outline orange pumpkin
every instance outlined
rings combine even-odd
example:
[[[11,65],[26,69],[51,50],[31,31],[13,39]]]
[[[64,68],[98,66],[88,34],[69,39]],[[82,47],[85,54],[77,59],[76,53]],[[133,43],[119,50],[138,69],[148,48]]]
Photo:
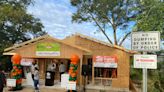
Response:
[[[71,56],[71,62],[78,62],[79,58],[76,54],[75,54]]]
[[[22,80],[23,79],[17,79],[16,82],[16,84],[21,84]]]
[[[76,73],[71,73],[71,77],[76,77]]]
[[[12,77],[13,76],[17,75],[17,73],[12,73]]]
[[[77,65],[77,62],[71,62],[71,64],[76,65]]]
[[[74,70],[69,70],[69,74],[71,74],[73,71]]]
[[[14,66],[13,69],[17,69],[17,66]]]
[[[73,70],[74,68],[75,67],[70,67],[70,70]]]
[[[12,59],[12,63],[15,64],[20,64],[21,58],[22,57],[18,54],[14,54],[16,55],[13,55],[11,59]]]
[[[16,72],[20,71],[18,70],[20,69],[15,69]]]

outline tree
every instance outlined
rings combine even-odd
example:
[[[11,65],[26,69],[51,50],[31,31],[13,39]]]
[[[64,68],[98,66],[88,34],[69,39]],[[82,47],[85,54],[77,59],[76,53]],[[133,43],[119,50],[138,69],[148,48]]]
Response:
[[[137,15],[136,20],[136,24],[138,31],[160,31],[161,33],[161,37],[163,40],[164,36],[164,1],[162,0],[141,0],[141,2],[139,2],[137,7],[134,9],[140,12],[141,13]]]
[[[27,6],[31,3],[32,3],[32,0],[1,0],[0,3],[0,37],[1,42],[0,45],[0,53],[2,54],[4,48],[11,46],[14,44],[25,41],[31,39],[31,34],[34,38],[35,37],[45,34],[46,33],[42,30],[43,28],[43,26],[39,19],[27,13],[26,10]]]
[[[117,45],[122,45],[123,42],[131,32],[130,30],[130,32],[127,30],[126,29],[131,21],[132,21],[131,18],[135,17],[137,13],[131,11],[131,8],[134,7],[134,6],[136,2],[133,2],[133,0],[71,0],[71,4],[76,7],[77,7],[77,12],[73,14],[72,18],[73,22],[79,22],[77,23],[86,22],[94,22],[94,23],[99,29],[106,37],[108,39],[109,43]],[[126,34],[122,37],[123,38],[118,39],[117,34],[119,33],[118,30],[119,29],[124,30]],[[113,31],[114,43],[112,41],[107,34],[107,31]],[[108,29],[111,28],[112,28],[112,30]]]

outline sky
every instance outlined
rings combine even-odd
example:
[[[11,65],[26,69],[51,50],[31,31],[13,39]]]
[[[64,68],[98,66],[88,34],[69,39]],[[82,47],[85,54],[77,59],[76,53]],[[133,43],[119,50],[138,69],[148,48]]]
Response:
[[[35,0],[35,2],[34,4],[29,6],[27,11],[35,17],[40,19],[44,26],[44,30],[50,35],[56,38],[62,39],[65,38],[65,37],[75,33],[80,33],[88,36],[93,37],[100,40],[108,42],[105,36],[100,32],[97,32],[97,27],[95,27],[93,23],[84,23],[80,24],[76,23],[73,23],[71,17],[76,11],[76,8],[72,6],[71,7],[70,0]],[[127,48],[130,48],[130,42],[132,42],[128,39],[124,42],[123,46]],[[118,38],[123,36],[126,33],[124,33],[119,30],[118,29],[119,35],[118,33]],[[108,32],[107,34],[108,34],[110,39],[113,40],[112,32]],[[127,29],[131,30],[134,24],[135,23],[131,23],[130,27]]]

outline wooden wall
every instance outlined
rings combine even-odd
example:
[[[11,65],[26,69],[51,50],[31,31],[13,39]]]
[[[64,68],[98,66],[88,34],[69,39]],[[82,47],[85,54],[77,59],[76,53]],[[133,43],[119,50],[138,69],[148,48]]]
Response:
[[[86,52],[82,50],[78,49],[74,47],[72,47],[69,45],[64,44],[60,42],[56,42],[52,39],[43,39],[45,40],[41,40],[37,42],[31,43],[22,47],[17,48],[14,50],[10,51],[10,53],[16,53],[20,54],[23,58],[34,58],[38,60],[38,62],[40,69],[40,77],[44,79],[45,77],[46,65],[45,67],[46,63],[46,59],[52,58],[57,59],[70,59],[71,55],[75,54],[79,56],[80,60],[79,64],[78,69],[79,75],[78,73],[77,79],[79,80],[78,83],[82,82],[81,81],[80,77],[81,78],[80,74],[81,76],[81,65],[79,65],[83,63],[80,62],[82,62],[82,58],[83,56]],[[59,43],[60,45],[60,56],[36,56],[35,50],[36,52],[36,47],[37,43],[41,43],[39,42],[46,42]]]
[[[112,80],[112,87],[123,88],[129,88],[129,80],[130,74],[129,76],[130,70],[130,62],[129,57],[130,59],[130,54],[122,50],[112,47],[100,44],[100,43],[95,42],[91,40],[85,39],[87,38],[82,38],[78,36],[76,36],[72,37],[76,40],[75,41],[74,43],[77,45],[90,50],[92,51],[92,55],[99,55],[104,56],[102,55],[106,56],[105,55],[111,56],[113,55],[117,56],[118,60],[117,76],[117,78],[113,79]],[[64,39],[68,41],[66,42],[71,42],[71,40],[69,39]]]
[[[73,54],[77,54],[78,56],[82,56],[85,52],[76,48],[70,46],[62,43],[59,43],[60,45],[60,56],[54,56],[56,57],[52,56],[54,57],[50,56],[43,56],[45,57],[41,56],[36,56],[36,52],[35,54],[36,50],[36,47],[37,43],[44,42],[50,42],[54,43],[54,42],[54,40],[50,39],[47,39],[43,40],[37,42],[29,44],[31,45],[26,45],[22,47],[16,49],[10,52],[14,52],[12,53],[16,52],[20,54],[21,54],[22,57],[31,58],[71,58],[69,57]],[[57,43],[59,42],[55,42],[56,43]]]

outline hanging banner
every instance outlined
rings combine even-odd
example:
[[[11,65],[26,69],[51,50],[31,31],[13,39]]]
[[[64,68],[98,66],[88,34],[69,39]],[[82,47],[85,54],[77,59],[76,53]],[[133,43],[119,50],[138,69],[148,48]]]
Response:
[[[116,57],[110,56],[95,56],[93,57],[94,59],[94,67],[98,67],[109,68],[117,68],[117,61]]]
[[[141,51],[159,51],[160,49],[160,33],[156,31],[151,31],[149,32],[132,32],[131,39],[132,37],[131,41],[132,39],[132,47],[131,45],[132,49],[132,50]]]
[[[134,55],[134,68],[142,68],[153,69],[157,69],[157,55]]]
[[[56,43],[50,43],[46,42],[48,43],[45,42],[43,43],[38,43],[36,49],[36,56],[60,56],[60,44]]]
[[[28,58],[24,58],[22,59],[21,60],[21,65],[24,66],[31,66],[33,61],[35,60],[33,59]]]

